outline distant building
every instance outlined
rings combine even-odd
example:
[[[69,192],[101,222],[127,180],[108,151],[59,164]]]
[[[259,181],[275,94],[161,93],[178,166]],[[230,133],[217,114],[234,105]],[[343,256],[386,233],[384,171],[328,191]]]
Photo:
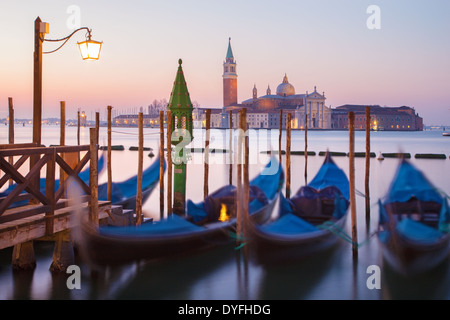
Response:
[[[120,115],[116,117],[113,118],[112,124],[115,126],[138,126],[138,116],[137,114],[133,114],[131,115]],[[159,115],[157,116],[147,115],[143,115],[143,120],[144,126],[152,127],[154,126],[158,127],[160,126]]]
[[[297,93],[285,74],[281,83],[277,87],[274,95],[268,85],[264,96],[258,96],[258,90],[255,84],[252,90],[252,98],[243,101],[238,104],[237,87],[237,65],[233,55],[230,37],[226,56],[223,65],[223,108],[219,109],[211,108],[211,128],[228,128],[230,111],[232,115],[232,128],[238,128],[238,112],[243,108],[247,108],[247,120],[248,128],[255,129],[278,129],[280,125],[280,111],[282,111],[282,127],[286,129],[287,114],[291,113],[291,129],[298,129],[322,129],[335,130],[348,129],[348,112],[352,110],[355,114],[355,126],[357,130],[365,130],[366,123],[365,114],[365,105],[345,105],[335,108],[327,107],[325,92],[319,93],[315,85],[313,92]],[[405,106],[399,107],[382,107],[378,105],[370,106],[371,114],[371,130],[423,131],[423,119],[417,114],[413,108]],[[159,101],[155,100],[148,108],[149,115],[144,115],[144,121],[147,126],[159,126],[159,112],[167,107],[167,102],[163,100]],[[206,127],[206,108],[195,107],[193,113],[193,128],[202,128]],[[114,118],[114,125],[137,125],[137,115],[122,115]]]
[[[223,114],[224,127],[228,127],[228,111],[236,112],[242,108],[247,108],[248,120],[249,128],[279,128],[279,115],[281,108],[284,114],[283,125],[285,128],[286,114],[291,112],[292,124],[292,128],[304,128],[306,120],[308,128],[317,129],[331,129],[331,109],[325,106],[325,102],[326,98],[324,93],[318,93],[315,86],[313,93],[296,94],[294,86],[289,83],[286,73],[281,84],[277,85],[276,94],[271,94],[270,86],[266,89],[266,94],[258,97],[258,92],[256,84],[252,90],[252,98],[245,100],[239,104],[237,102],[237,78],[236,65],[229,40],[226,58],[224,63],[223,82],[224,116]]]
[[[373,130],[398,131],[423,131],[423,119],[417,114],[413,108],[407,106],[397,107],[382,107],[378,105],[370,106],[371,119],[370,123]],[[352,111],[355,115],[355,130],[365,130],[366,126],[365,105],[343,105],[332,110],[331,117],[331,125],[332,129],[348,129],[348,112]]]
[[[199,107],[195,108],[192,114],[193,118],[193,127],[196,129],[200,128],[204,128],[206,125],[206,112],[207,108],[197,108]],[[211,128],[222,128],[223,118],[224,116],[222,112],[222,109],[212,108],[211,109]]]

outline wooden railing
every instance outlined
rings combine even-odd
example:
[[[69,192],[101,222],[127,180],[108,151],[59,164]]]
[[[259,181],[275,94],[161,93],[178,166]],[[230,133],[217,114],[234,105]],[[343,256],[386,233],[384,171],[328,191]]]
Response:
[[[80,186],[84,193],[83,202],[90,201],[91,189],[78,175],[85,165],[90,162],[91,156],[91,145],[79,146],[71,146],[37,147],[32,144],[17,144],[15,145],[0,145],[0,171],[2,175],[0,178],[0,189],[11,179],[15,182],[6,196],[0,198],[0,223],[11,221],[40,214],[45,214],[47,234],[51,234],[53,229],[53,218],[55,210],[67,205],[67,201],[62,201],[67,186],[66,179],[59,184],[59,188],[55,191],[55,178],[56,164],[60,167],[61,172],[65,172],[69,176]],[[64,159],[63,153],[81,153],[86,152],[73,169]],[[46,171],[45,180],[46,184],[45,191],[40,189],[39,177],[41,170],[46,165]],[[27,200],[34,205],[8,210],[12,204]],[[24,175],[19,172],[22,166],[29,158],[30,166],[28,172]],[[14,157],[18,160],[14,163],[10,163],[9,159]]]

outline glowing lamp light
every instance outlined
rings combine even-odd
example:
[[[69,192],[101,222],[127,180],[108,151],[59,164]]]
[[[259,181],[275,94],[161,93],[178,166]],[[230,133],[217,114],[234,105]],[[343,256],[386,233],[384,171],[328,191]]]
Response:
[[[218,221],[223,222],[229,221],[230,217],[227,214],[227,209],[226,205],[222,203],[221,206],[220,215],[218,219]]]
[[[91,40],[89,36],[89,39],[85,41],[77,43],[79,47],[81,55],[83,60],[98,60],[99,58],[102,45],[103,42],[100,42],[92,40]]]

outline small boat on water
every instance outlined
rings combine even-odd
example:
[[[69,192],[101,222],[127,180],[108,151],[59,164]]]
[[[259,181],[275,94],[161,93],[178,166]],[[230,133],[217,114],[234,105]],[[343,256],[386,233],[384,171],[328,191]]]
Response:
[[[443,132],[442,135],[445,136],[450,136],[450,132]]]
[[[111,202],[114,205],[121,205],[125,209],[136,210],[137,180],[137,175],[135,175],[126,180],[112,183]],[[160,157],[158,156],[149,167],[142,172],[142,204],[146,201],[159,181],[160,175]],[[107,201],[107,182],[98,186],[98,197],[100,201]],[[167,163],[164,159],[164,170],[166,170]]]
[[[236,204],[236,193],[233,187],[226,186],[213,193],[200,203],[196,204],[191,201],[187,201],[187,215],[183,217],[173,214],[166,218],[159,221],[145,223],[139,226],[117,227],[111,226],[95,227],[84,220],[80,223],[79,232],[77,238],[79,251],[88,263],[98,266],[123,264],[132,261],[169,258],[196,252],[232,242],[233,238],[230,233],[235,231],[237,220],[233,214],[236,210],[229,205]],[[281,166],[273,156],[270,162],[260,174],[250,181],[249,216],[254,223],[265,223],[270,217],[284,181],[284,174]],[[223,216],[224,205],[227,209],[225,220]]]
[[[448,257],[450,249],[450,236],[449,232],[450,214],[446,197],[440,194],[436,189],[419,170],[406,160],[402,159],[386,197],[384,201],[379,200],[379,230],[378,237],[381,244],[384,259],[396,272],[406,275],[410,275],[422,273],[432,269],[441,263]]]
[[[349,203],[349,182],[346,175],[332,160],[331,155],[327,153],[324,163],[312,181],[306,186],[301,187],[292,199],[287,199],[281,195],[278,217],[274,220],[260,226],[254,225],[249,225],[250,243],[253,255],[257,262],[263,264],[276,264],[298,260],[331,248],[336,244],[339,239],[332,230],[342,230],[345,224]]]

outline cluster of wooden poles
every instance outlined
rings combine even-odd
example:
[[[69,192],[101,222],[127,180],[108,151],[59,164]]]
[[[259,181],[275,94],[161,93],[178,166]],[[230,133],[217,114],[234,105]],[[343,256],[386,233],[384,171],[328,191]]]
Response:
[[[238,197],[237,198],[237,216],[242,218],[237,220],[237,238],[241,239],[243,227],[248,221],[249,179],[249,172],[248,168],[249,160],[249,136],[244,132],[248,131],[246,109],[239,110],[239,119],[238,130],[239,128],[238,142],[236,146],[236,174],[237,178],[236,185]],[[354,255],[357,255],[357,229],[355,183],[355,166],[354,162],[355,154],[354,148],[355,144],[354,138],[355,132],[355,117],[354,112],[349,112],[349,170],[350,192],[351,228],[353,246],[352,247]],[[370,223],[370,207],[369,184],[370,162],[370,108],[366,106],[366,141],[365,164],[365,203],[366,223],[367,229]],[[285,159],[286,181],[286,189],[285,194],[288,199],[291,195],[291,161],[290,157],[291,145],[291,113],[286,113],[286,155]],[[209,148],[210,138],[211,110],[206,109],[206,133],[204,159],[204,199],[209,195]],[[160,156],[161,160],[160,181],[160,210],[161,218],[164,218],[164,181],[163,177],[164,137],[164,112],[160,111]],[[172,183],[172,171],[171,152],[168,152],[168,179],[167,194],[168,212],[171,212],[172,197],[171,193]],[[229,110],[229,155],[230,159],[229,172],[229,184],[232,184],[233,179],[232,142],[232,112]],[[279,162],[282,163],[282,156],[281,148],[283,124],[283,110],[280,110],[280,122],[279,145],[278,156],[279,154]],[[305,158],[305,185],[307,182],[307,168],[308,152],[307,135],[308,129],[306,125],[305,130],[305,150],[304,154]],[[167,130],[167,151],[171,150],[171,130]],[[171,128],[170,118],[170,111],[167,111],[167,128]]]
[[[236,186],[239,195],[243,195],[243,199],[238,199],[238,213],[246,210],[244,204],[248,204],[248,197],[249,179],[248,175],[249,139],[244,133],[247,129],[246,109],[240,109],[239,114],[239,134],[237,147],[237,182]],[[355,192],[354,139],[354,112],[349,112],[349,169],[350,191],[350,205],[352,225],[353,251],[356,255],[357,249],[356,205]],[[138,163],[136,208],[137,224],[142,224],[142,183],[144,142],[143,131],[143,113],[138,113]],[[370,170],[370,108],[366,106],[366,137],[365,168],[365,201],[366,225],[369,226],[370,218],[369,174]],[[171,133],[171,112],[167,111],[166,117],[167,121],[167,135],[166,144],[168,165],[167,190],[167,213],[172,211],[172,174]],[[165,143],[164,130],[164,111],[160,111],[160,217],[164,218],[164,147]],[[286,179],[286,197],[291,198],[291,161],[290,157],[291,147],[291,113],[286,113],[286,155],[285,159]],[[112,106],[108,106],[107,125],[107,200],[111,201],[112,183],[111,154],[112,129],[111,114]],[[209,195],[209,151],[211,116],[211,109],[206,109],[206,134],[204,158],[204,198]],[[9,111],[9,143],[14,144],[14,118],[13,99],[8,97]],[[232,112],[229,111],[229,145],[230,150],[229,155],[230,159],[229,172],[229,184],[232,184],[233,171],[231,145],[232,147]],[[61,122],[60,145],[65,145],[65,101],[61,101]],[[96,125],[91,134],[91,144],[98,146],[99,128],[99,113],[96,111]],[[306,185],[307,181],[308,147],[307,140],[308,128],[306,124],[305,129],[305,169],[304,174]],[[279,162],[282,163],[282,153],[281,148],[283,124],[283,110],[280,110],[279,157]],[[80,144],[80,115],[78,111],[78,144]],[[240,216],[249,217],[245,213]]]

